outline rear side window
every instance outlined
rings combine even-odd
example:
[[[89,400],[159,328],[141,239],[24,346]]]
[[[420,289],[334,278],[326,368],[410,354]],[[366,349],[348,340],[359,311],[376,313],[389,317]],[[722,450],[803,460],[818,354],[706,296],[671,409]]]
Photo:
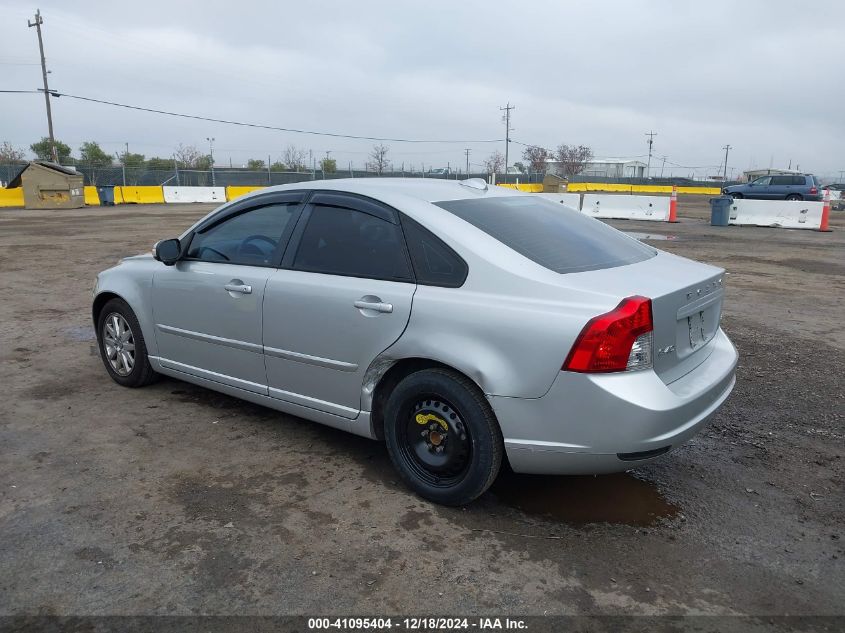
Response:
[[[807,184],[811,186],[813,185],[813,177],[806,177],[806,181],[804,176],[793,176],[791,184],[794,185],[803,185]]]
[[[313,206],[306,226],[300,241],[293,264],[294,269],[312,272],[397,281],[411,281],[412,277],[400,226],[363,212],[341,207],[318,205]]]
[[[401,221],[409,251],[417,283],[427,285],[456,288],[462,286],[468,274],[468,269],[464,260],[447,245],[427,229],[415,221],[403,215]]]
[[[640,262],[655,256],[657,251],[596,220],[537,196],[517,196],[447,201],[434,203],[468,222],[529,259],[557,273],[571,273],[616,267]]]
[[[780,185],[778,186],[786,185],[799,184],[794,182],[794,178],[791,176],[773,176],[771,180],[771,185]],[[800,184],[803,184],[803,180],[802,178]]]

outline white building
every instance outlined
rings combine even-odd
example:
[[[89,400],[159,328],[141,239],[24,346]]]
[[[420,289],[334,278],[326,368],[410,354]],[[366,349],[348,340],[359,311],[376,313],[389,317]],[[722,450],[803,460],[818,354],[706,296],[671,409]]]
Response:
[[[579,176],[587,176],[607,178],[644,178],[647,165],[641,161],[616,159],[594,159],[588,163]],[[561,176],[563,172],[561,163],[550,159],[547,163],[547,173]]]

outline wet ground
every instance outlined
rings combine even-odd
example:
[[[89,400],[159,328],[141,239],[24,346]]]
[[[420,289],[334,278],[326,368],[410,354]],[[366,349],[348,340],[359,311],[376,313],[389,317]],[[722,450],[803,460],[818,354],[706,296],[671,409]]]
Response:
[[[96,272],[179,231],[211,208],[203,205],[122,207],[55,212],[0,210],[0,380],[5,398],[0,414],[0,613],[58,614],[507,613],[532,614],[845,614],[843,523],[845,331],[843,327],[845,216],[835,213],[832,233],[744,227],[709,227],[705,200],[681,197],[679,225],[615,221],[614,225],[660,248],[726,267],[729,273],[723,325],[742,353],[735,392],[704,432],[687,445],[654,463],[623,474],[599,477],[538,477],[505,473],[479,501],[463,509],[437,507],[414,496],[398,482],[382,445],[169,379],[140,390],[122,389],[108,379],[95,350],[89,314],[90,290]]]

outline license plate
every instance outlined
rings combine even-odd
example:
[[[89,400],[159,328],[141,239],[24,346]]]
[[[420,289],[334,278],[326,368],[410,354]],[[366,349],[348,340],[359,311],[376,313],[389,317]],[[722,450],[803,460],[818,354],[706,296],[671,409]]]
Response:
[[[693,350],[708,342],[712,336],[707,334],[707,330],[705,326],[705,321],[704,312],[701,311],[687,317],[688,324],[690,345]]]

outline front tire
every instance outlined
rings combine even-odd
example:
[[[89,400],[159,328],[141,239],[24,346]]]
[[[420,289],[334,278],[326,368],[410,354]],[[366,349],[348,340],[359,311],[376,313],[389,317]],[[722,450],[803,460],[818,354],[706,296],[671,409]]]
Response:
[[[464,505],[474,500],[486,491],[498,475],[504,454],[502,435],[493,411],[483,394],[473,382],[457,372],[444,368],[430,368],[413,373],[401,380],[390,395],[385,406],[385,437],[390,458],[406,485],[426,499],[446,505]]]
[[[157,376],[150,364],[145,343],[137,317],[127,303],[121,299],[115,298],[108,301],[99,313],[97,321],[97,337],[100,354],[106,369],[113,380],[123,386],[133,388],[142,387],[154,381]]]

